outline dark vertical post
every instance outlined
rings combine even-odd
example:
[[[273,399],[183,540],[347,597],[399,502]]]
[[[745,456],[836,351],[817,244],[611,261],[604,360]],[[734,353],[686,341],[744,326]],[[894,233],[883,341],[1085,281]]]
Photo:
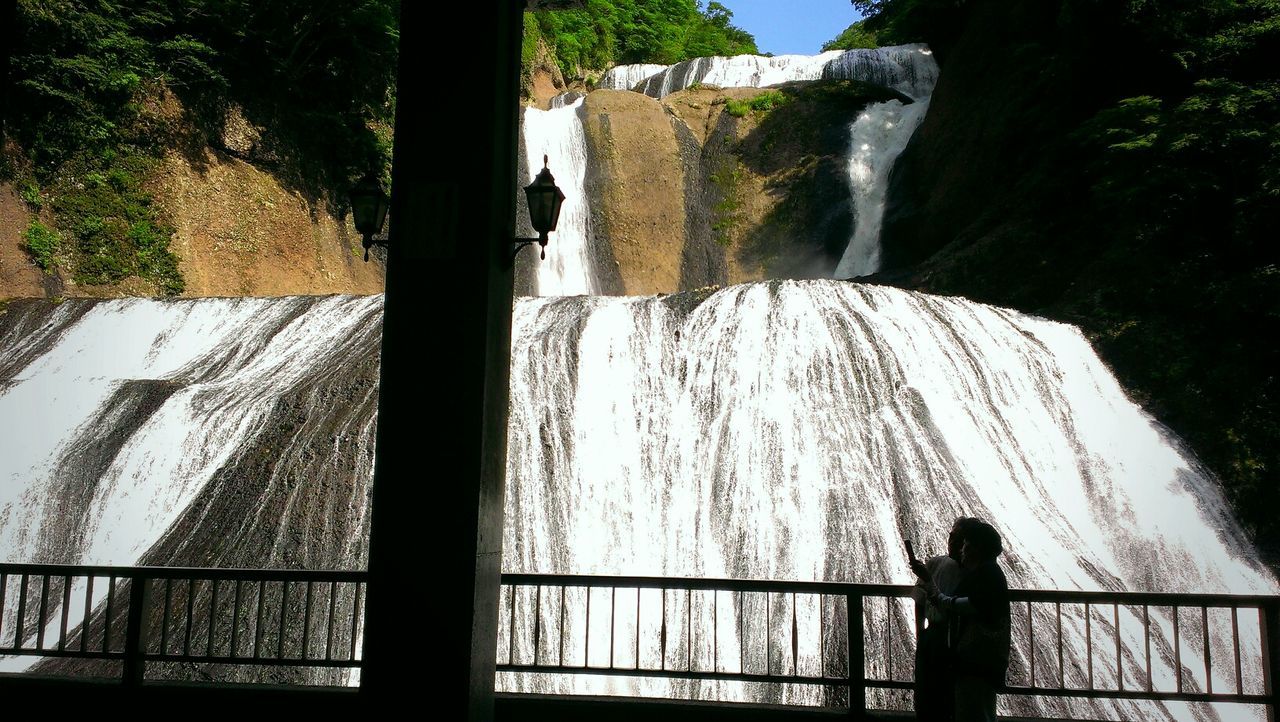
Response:
[[[1277,696],[1280,692],[1280,601],[1273,598],[1259,607],[1262,650],[1262,660],[1264,691],[1268,698],[1267,709],[1267,722],[1280,722],[1278,711]]]
[[[421,693],[420,647],[405,644],[401,619],[446,619],[433,642],[433,711],[442,719],[489,720],[493,713],[505,472],[513,276],[510,261],[515,222],[520,42],[525,1],[480,0],[450,4],[447,15],[434,3],[401,2],[399,69],[375,466],[372,490],[362,693],[376,703],[415,698]],[[437,78],[425,71],[442,57],[467,57],[469,81],[481,91],[463,108],[442,105]],[[424,333],[432,342],[424,351]]]
[[[143,683],[145,675],[145,662],[144,657],[148,632],[146,609],[149,605],[150,580],[143,576],[133,576],[130,581],[129,607],[128,612],[125,645],[124,676],[124,684],[133,687],[139,686]]]
[[[849,703],[849,718],[854,719],[863,719],[866,711],[866,693],[863,604],[863,595],[854,593],[846,594],[847,612],[849,683],[850,696]]]

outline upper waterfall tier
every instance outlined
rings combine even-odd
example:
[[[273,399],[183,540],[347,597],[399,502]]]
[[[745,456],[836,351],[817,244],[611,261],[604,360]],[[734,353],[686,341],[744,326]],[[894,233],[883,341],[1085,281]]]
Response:
[[[953,518],[969,514],[991,519],[1008,539],[1010,583],[1031,588],[1260,592],[1277,589],[1230,516],[1214,481],[1170,434],[1131,402],[1076,328],[959,299],[833,281],[786,281],[737,285],[718,291],[687,312],[685,296],[630,298],[590,297],[521,300],[514,327],[506,556],[507,571],[675,575],[900,583],[912,578],[900,550],[905,537],[940,551]]]
[[[606,71],[599,81],[596,87],[600,89],[631,90],[640,82],[666,69],[671,66],[660,64],[631,64],[616,66]]]
[[[701,57],[668,66],[644,64],[618,66],[606,72],[597,87],[613,89],[636,89],[652,97],[660,98],[698,83],[717,85],[723,87],[761,87],[791,81],[826,78],[856,80],[895,89],[913,98],[928,97],[937,78],[937,67],[927,47],[921,43],[872,49],[836,50],[814,55],[787,55],[771,57],[753,55]]]

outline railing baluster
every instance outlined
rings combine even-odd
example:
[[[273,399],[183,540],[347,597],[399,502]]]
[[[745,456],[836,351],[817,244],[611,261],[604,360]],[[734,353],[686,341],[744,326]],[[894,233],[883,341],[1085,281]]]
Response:
[[[636,637],[635,652],[635,669],[640,670],[640,639],[641,633],[640,629],[641,609],[641,588],[637,586],[636,591],[636,612],[635,633]]]
[[[186,614],[183,649],[184,656],[190,657],[190,644],[194,614],[195,578],[188,578]]]
[[[235,657],[239,656],[238,646],[239,632],[239,617],[242,598],[243,580],[237,579],[235,583],[233,601],[232,620],[230,657]]]
[[[566,585],[561,585],[560,604],[559,646],[559,657],[558,666],[564,667],[564,643],[566,630],[565,625],[566,609],[565,605],[566,599]]]
[[[1151,645],[1149,605],[1143,604],[1143,611],[1144,639],[1146,670],[1146,692],[1153,692],[1152,660]]]
[[[585,587],[586,599],[585,604],[584,655],[583,668],[589,666],[590,621],[591,599],[592,586]]]
[[[26,603],[29,590],[29,575],[23,571],[20,579],[19,590],[19,599],[15,629],[15,634],[14,649],[22,649],[24,633],[26,609]]]
[[[514,665],[514,652],[516,647],[515,632],[515,607],[516,585],[511,585],[509,613],[509,646],[508,665]]]
[[[63,578],[64,585],[60,632],[57,648],[60,651],[65,651],[68,630],[69,618],[69,612],[71,597],[71,577],[65,574]]]
[[[1171,606],[1173,622],[1173,648],[1175,659],[1175,669],[1176,691],[1180,693],[1183,691],[1182,670],[1180,651],[1179,620],[1179,609],[1177,605]]]
[[[168,654],[168,635],[170,623],[170,611],[172,592],[172,579],[165,579],[165,585],[164,604],[162,614],[162,624],[159,654],[164,655]]]
[[[616,605],[616,586],[610,586],[609,636],[609,659],[608,668],[611,669],[615,668],[615,655]]]
[[[1061,602],[1055,602],[1056,625],[1057,637],[1057,649],[1059,676],[1059,688],[1065,689],[1065,674],[1063,644],[1061,606]]]
[[[792,676],[799,676],[798,663],[798,629],[796,599],[796,595],[793,591],[792,596],[792,633],[791,646],[793,657],[793,665]]]
[[[661,600],[661,619],[660,642],[660,669],[665,671],[665,656],[667,644],[667,629],[666,612],[667,590],[664,586],[661,590],[662,599]]]
[[[109,648],[109,639],[113,621],[113,606],[116,587],[116,574],[110,574],[108,581],[108,588],[105,609],[105,614],[102,645],[102,652],[107,652]]]
[[[1092,647],[1091,638],[1091,606],[1087,601],[1084,606],[1086,641],[1087,677],[1087,689],[1094,690],[1093,663]]]
[[[265,607],[265,586],[266,580],[259,580],[257,587],[257,601],[256,606],[254,642],[252,657],[254,659],[259,659],[261,655],[261,647],[263,642],[264,630],[263,618]]]
[[[541,619],[540,614],[540,597],[542,585],[538,584],[535,589],[535,613],[533,663],[536,667],[539,661],[539,640],[541,629],[540,623]],[[638,638],[638,629],[637,631],[637,640]]]
[[[846,594],[848,641],[849,695],[850,717],[858,717],[866,710],[866,689],[864,635],[864,623],[863,596],[855,593]]]
[[[718,590],[713,590],[712,618],[712,638],[713,658],[712,673],[719,672],[718,665]]]
[[[308,580],[306,584],[304,600],[304,615],[301,659],[305,660],[309,658],[309,647],[312,616],[311,611],[314,585],[312,580]]]
[[[1202,640],[1203,646],[1206,677],[1206,692],[1211,695],[1213,691],[1211,669],[1211,657],[1207,611],[1208,606],[1202,606]]]
[[[1122,651],[1119,616],[1119,610],[1120,604],[1117,602],[1113,607],[1113,626],[1115,638],[1117,685],[1118,691],[1123,691],[1124,687],[1123,682]]]
[[[325,652],[325,661],[332,661],[332,649],[335,630],[336,603],[337,597],[337,581],[330,581],[329,608],[327,622],[327,630]]]
[[[1033,620],[1032,603],[1029,599],[1026,603],[1027,607],[1027,624],[1029,655],[1029,669],[1030,679],[1029,686],[1033,688],[1036,686],[1035,681],[1035,662],[1034,658],[1035,652],[1035,648],[1033,626]]]
[[[692,671],[693,631],[692,622],[692,610],[693,604],[692,589],[687,589],[687,596],[687,664],[686,671]]]
[[[771,602],[770,593],[766,591],[765,594],[766,620],[765,634],[766,638],[766,667],[765,674],[770,676],[772,672],[771,657]]]
[[[82,653],[88,651],[87,641],[89,634],[91,625],[92,595],[94,583],[94,576],[89,574],[86,578],[86,588],[83,617],[81,625],[81,639],[80,650]],[[4,605],[0,601],[0,611]],[[0,592],[0,600],[2,600],[2,592]],[[2,610],[0,612],[0,617],[2,617]]]
[[[825,595],[819,594],[818,596],[819,616],[820,665],[819,673],[819,677],[825,678],[825,613],[823,600]]]
[[[1232,641],[1234,656],[1234,664],[1236,688],[1236,694],[1243,694],[1242,676],[1240,646],[1238,623],[1238,607],[1234,605],[1231,608],[1231,619]]]
[[[885,654],[887,667],[886,674],[886,679],[893,680],[892,668],[893,659],[892,648],[892,613],[890,600],[887,596],[885,599],[886,607],[886,625]]]
[[[281,580],[281,590],[280,621],[278,627],[278,632],[277,659],[285,659],[285,651],[284,647],[286,634],[287,608],[288,598],[287,593],[289,584],[287,580]]]
[[[206,643],[206,650],[205,657],[213,657],[214,641],[216,633],[216,621],[218,617],[218,596],[219,580],[215,578],[210,580],[210,600],[208,628],[208,635]]]
[[[350,660],[355,662],[356,656],[358,639],[362,616],[364,584],[358,581],[354,583],[355,588],[352,612],[353,616],[350,650]]]
[[[45,618],[47,611],[49,588],[48,590],[49,575],[46,573],[41,576],[41,584],[40,601],[37,618],[37,637],[35,650],[44,649],[45,629]]]

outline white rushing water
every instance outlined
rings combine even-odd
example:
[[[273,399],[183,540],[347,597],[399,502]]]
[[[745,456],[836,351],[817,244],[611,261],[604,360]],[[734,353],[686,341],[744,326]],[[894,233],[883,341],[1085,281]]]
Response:
[[[897,100],[871,104],[862,111],[850,126],[850,155],[848,161],[848,176],[854,211],[854,231],[834,274],[835,278],[850,278],[871,274],[881,269],[881,231],[887,198],[889,179],[893,166],[927,113],[931,94],[938,77],[938,67],[926,45],[912,45],[863,51],[850,51],[829,65],[826,77],[866,79],[902,92],[914,100],[909,106]]]
[[[1278,590],[1229,514],[1216,483],[1171,434],[1131,403],[1077,329],[1011,311],[884,287],[820,281],[746,284],[717,291],[686,316],[664,298],[525,299],[516,304],[504,571],[906,583],[912,578],[901,550],[906,537],[937,553],[955,517],[973,514],[993,521],[1006,540],[1005,566],[1011,586],[1046,589],[1274,593]],[[1121,619],[1127,647],[1141,650],[1141,631],[1127,611]],[[1105,651],[1094,650],[1100,687],[1115,683]],[[737,620],[722,608],[722,639],[734,639]],[[1229,656],[1221,627],[1215,627],[1215,658]],[[1172,682],[1172,666],[1156,664],[1156,686]],[[596,692],[623,692],[628,687],[578,681]],[[1114,714],[1143,715],[1127,703],[1114,703]],[[1083,616],[1067,617],[1068,632],[1081,633]],[[1067,657],[1082,669],[1083,648],[1071,648]],[[1125,675],[1131,685],[1139,672],[1133,657]],[[1184,637],[1184,664],[1191,654],[1198,643]],[[1025,632],[1015,628],[1016,646],[1026,651]],[[1167,620],[1157,620],[1157,634],[1172,635]],[[600,655],[609,645],[599,637],[590,648]],[[1068,703],[1047,703],[1050,711],[1070,711]],[[647,600],[645,618],[658,616]]]
[[[64,302],[29,334],[0,343],[0,359],[27,359],[0,381],[0,561],[133,566],[166,535],[215,475],[232,465],[243,449],[276,431],[267,423],[283,399],[346,367],[361,354],[375,354],[380,337],[381,297],[227,298],[180,301],[129,300]],[[223,532],[232,538],[253,528],[274,528],[280,517],[322,515],[339,508],[344,518],[320,520],[315,528],[294,527],[297,537],[267,539],[250,556],[265,568],[304,565],[311,555],[326,567],[362,568],[365,554],[365,499],[337,500],[307,483],[329,481],[313,477],[302,483],[290,476],[304,471],[292,448],[310,440],[306,429],[270,442],[281,466],[265,480],[261,503],[245,518],[224,520]],[[341,486],[361,498],[372,473],[373,387],[362,394],[364,417],[351,430],[350,447],[332,442],[335,460],[318,459],[336,475],[356,477]],[[17,606],[10,604],[0,616],[0,643],[12,644]],[[25,669],[36,658],[22,657],[0,663],[3,670]],[[71,626],[80,623],[84,609],[78,604],[68,611]],[[343,432],[329,411],[327,434]],[[94,588],[95,603],[105,598],[105,583]],[[84,583],[81,579],[71,596],[83,600]],[[10,600],[17,597],[16,579],[10,579]],[[238,493],[254,494],[259,486],[253,483]],[[338,455],[352,460],[352,468],[336,460]],[[60,619],[54,614],[50,638]]]
[[[887,196],[889,177],[894,164],[927,113],[929,99],[921,99],[907,106],[896,100],[868,105],[850,126],[850,155],[847,162],[849,183],[854,209],[854,231],[834,274],[835,278],[851,278],[870,274],[881,269],[881,231]]]
[[[606,71],[596,86],[599,89],[630,90],[643,80],[665,70],[671,66],[660,64],[630,64],[617,66]]]
[[[522,133],[529,176],[525,183],[531,182],[544,165],[544,155],[557,183],[565,195],[553,243],[547,247],[546,260],[540,260],[537,247],[523,252],[535,266],[535,294],[546,296],[561,296],[599,293],[599,287],[589,245],[591,234],[589,203],[584,186],[587,164],[585,138],[581,117],[582,99],[578,98],[568,104],[545,111],[527,107],[523,114]]]

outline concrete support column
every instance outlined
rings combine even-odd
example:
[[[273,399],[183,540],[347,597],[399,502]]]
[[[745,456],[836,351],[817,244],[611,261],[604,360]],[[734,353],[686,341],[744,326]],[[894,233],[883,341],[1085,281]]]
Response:
[[[519,57],[523,3],[510,0],[474,0],[443,5],[403,1],[390,232],[376,456],[373,492],[362,695],[380,702],[402,697],[434,719],[492,719],[498,595],[502,539],[512,284],[508,261],[514,229]]]

